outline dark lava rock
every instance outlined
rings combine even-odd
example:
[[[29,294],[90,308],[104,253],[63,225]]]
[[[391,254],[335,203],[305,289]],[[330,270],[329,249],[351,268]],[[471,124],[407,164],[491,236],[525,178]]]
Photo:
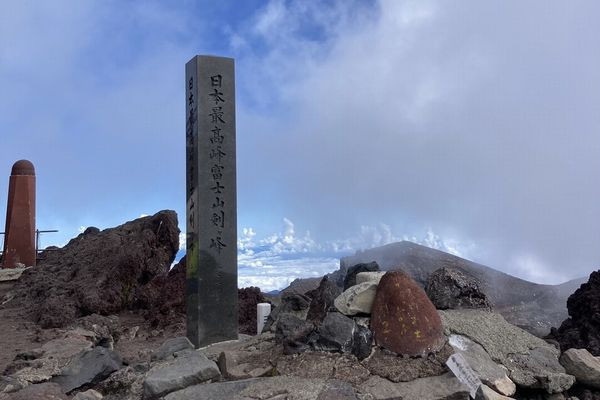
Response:
[[[337,286],[334,282],[330,281],[326,275],[321,281],[318,288],[306,293],[311,299],[307,319],[316,323],[320,324],[326,316],[328,311],[334,311],[334,301],[342,292],[341,288]]]
[[[345,290],[352,286],[356,285],[356,275],[361,272],[370,272],[381,271],[377,263],[373,261],[369,263],[361,263],[353,266],[348,269],[346,276],[344,280],[344,285],[343,290]]]
[[[103,315],[113,314],[133,306],[136,290],[147,283],[155,276],[168,270],[179,247],[179,232],[176,212],[166,210],[156,214],[131,221],[115,228],[106,229],[100,232],[89,230],[72,239],[65,247],[57,250],[43,253],[38,267],[27,270],[21,277],[15,289],[17,302],[29,311],[33,319],[44,328],[53,327],[62,327],[79,317],[95,313]]]
[[[327,314],[323,322],[319,328],[319,338],[318,340],[319,350],[329,351],[350,352],[352,349],[354,333],[356,326],[355,322],[350,318],[338,312],[332,312]]]
[[[150,322],[153,327],[159,326],[162,327],[178,323],[184,323],[186,310],[185,295],[186,267],[186,255],[170,270],[166,271],[155,277],[147,284],[138,289],[135,296],[134,308],[146,310],[142,314]]]
[[[139,288],[136,294],[135,308],[144,309],[144,317],[150,321],[152,326],[158,326],[163,327],[169,325],[185,323],[186,303],[185,295],[186,275],[186,255],[171,269],[155,277],[147,284]],[[252,335],[256,334],[256,304],[263,302],[268,302],[257,287],[250,287],[238,289],[239,319],[239,332]]]
[[[67,393],[82,386],[98,383],[106,378],[112,373],[122,367],[122,361],[118,354],[110,350],[103,347],[96,347],[93,349],[76,355],[66,367],[61,372],[61,374],[52,378],[52,382],[59,384],[65,393]]]
[[[248,287],[246,288],[238,289],[239,325],[239,332],[250,335],[257,335],[257,304],[268,302],[265,298],[258,287]]]
[[[569,318],[563,322],[558,330],[553,328],[549,337],[559,342],[562,351],[566,351],[570,348],[587,349],[593,356],[600,356],[600,270],[592,272],[587,283],[582,284],[568,299],[567,304]]]
[[[485,294],[481,289],[478,281],[473,277],[467,276],[459,270],[454,268],[443,267],[432,273],[427,279],[426,292],[429,298],[437,309],[449,309],[480,308],[491,309],[492,305]]]
[[[439,315],[435,307],[431,302],[422,288],[406,273],[399,271],[389,271],[380,280],[373,304],[371,318],[371,328],[374,334],[376,343],[395,353],[412,356],[425,355],[439,350],[445,342],[442,323]]]
[[[298,293],[290,292],[282,295],[280,306],[273,310],[267,319],[263,331],[268,331],[277,326],[277,322],[280,316],[284,314],[291,314],[305,321],[311,301],[309,297]]]
[[[338,312],[329,312],[318,329],[318,337],[316,341],[311,343],[314,350],[323,351],[330,351],[346,353],[353,353],[360,361],[370,355],[372,347],[373,339],[371,331],[367,328],[356,324],[354,320]]]
[[[291,314],[284,313],[278,317],[276,328],[276,341],[283,344],[284,354],[290,354],[299,353],[310,349],[309,343],[310,343],[316,339],[314,334],[315,328],[314,324],[312,322],[301,319]]]

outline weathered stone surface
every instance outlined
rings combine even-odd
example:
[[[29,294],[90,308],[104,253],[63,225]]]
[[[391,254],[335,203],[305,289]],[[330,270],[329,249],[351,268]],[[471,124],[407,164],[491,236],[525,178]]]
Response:
[[[291,314],[281,314],[277,319],[276,336],[277,343],[283,343],[284,353],[288,354],[298,353],[309,349],[309,344],[316,340],[315,332],[315,327],[312,322],[303,320]]]
[[[571,387],[574,382],[574,377],[566,374],[564,369],[558,362],[559,351],[555,347],[519,328],[510,324],[499,314],[481,310],[446,310],[439,312],[444,324],[444,327],[448,334],[454,333],[465,336],[481,345],[494,361],[503,365],[509,370],[509,377],[519,387],[544,389],[549,393],[560,393]]]
[[[412,356],[422,355],[440,350],[445,341],[441,320],[435,308],[423,290],[406,273],[399,271],[389,271],[384,275],[379,283],[372,309],[371,318],[371,327],[377,344],[397,353]]]
[[[14,378],[25,386],[30,383],[37,383],[44,382],[61,373],[61,371],[71,360],[78,353],[88,350],[92,347],[92,343],[87,339],[80,336],[73,336],[67,335],[66,337],[51,340],[46,343],[40,348],[30,352],[25,356],[26,360],[17,360],[12,364],[8,366],[6,372],[11,373]]]
[[[378,376],[373,376],[364,383],[359,386],[359,392],[371,395],[374,400],[410,400],[469,400],[469,389],[450,373],[444,375],[417,379],[410,382],[403,382],[397,383],[391,382]]]
[[[230,400],[234,399],[236,395],[251,384],[256,383],[257,379],[248,379],[244,380],[221,382],[206,384],[199,384],[188,387],[184,389],[173,392],[164,397],[164,400],[197,400],[201,399],[220,400]]]
[[[352,351],[354,333],[356,326],[355,322],[341,313],[333,312],[328,313],[319,329],[319,336],[318,343],[320,350],[331,351],[348,352]]]
[[[31,267],[26,267],[24,268],[4,268],[0,269],[0,282],[13,281],[18,280],[24,271],[25,271]]]
[[[198,352],[189,350],[177,353],[175,359],[158,364],[151,368],[146,375],[143,385],[144,398],[151,399],[159,397],[180,389],[219,377],[220,373],[216,363],[207,359],[204,355]]]
[[[225,351],[220,354],[217,363],[221,373],[221,375],[229,380],[237,380],[260,377],[264,376],[271,375],[273,370],[272,366],[257,366],[250,362],[244,362],[244,360],[250,358],[250,354],[247,352],[233,351]]]
[[[307,296],[292,292],[282,295],[280,306],[275,308],[268,317],[262,332],[269,331],[275,332],[278,320],[281,315],[288,314],[292,315],[302,320],[306,320],[310,305],[311,299]]]
[[[29,269],[22,274],[15,287],[16,297],[12,300],[29,311],[34,321],[44,328],[66,326],[79,317],[95,313],[103,315],[109,315],[134,306],[136,290],[146,284],[155,276],[164,271],[168,271],[178,249],[179,233],[176,213],[172,211],[162,211],[152,216],[145,217],[96,233],[83,233],[73,239],[63,248],[41,254],[39,264],[43,267]]]
[[[356,285],[367,282],[372,282],[378,284],[383,276],[385,275],[386,271],[376,271],[372,272],[361,272],[356,275]]]
[[[99,400],[103,399],[103,398],[102,394],[92,389],[86,390],[88,391],[78,393],[74,396],[72,400]]]
[[[6,394],[0,394],[0,400],[50,400],[67,400],[68,398],[62,391],[58,384],[46,382],[47,383],[36,384],[28,386],[14,393]]]
[[[351,384],[350,383],[338,380],[330,380],[326,382],[324,387],[317,397],[317,400],[357,400],[355,392]]]
[[[474,277],[465,275],[459,269],[444,267],[433,272],[427,279],[426,292],[428,296],[437,309],[443,309],[480,308],[491,309],[492,305],[486,295],[482,290],[478,281]]]
[[[131,365],[114,372],[106,379],[94,387],[96,389],[110,398],[121,399],[141,399],[143,391],[142,387],[146,371],[147,373],[150,367],[147,363],[141,364]]]
[[[232,399],[237,400],[248,400],[252,399],[269,400],[282,400],[286,399],[303,400],[316,400],[326,385],[326,379],[305,379],[293,376],[277,376],[279,377],[263,378],[258,380],[241,391]]]
[[[320,379],[325,377],[340,380],[354,384],[358,384],[364,382],[369,376],[369,371],[351,355],[335,353],[309,351],[297,355],[289,356],[285,356],[277,360],[277,372],[283,376],[293,376],[310,379]]]
[[[449,338],[449,343],[456,352],[460,353],[477,375],[482,382],[495,390],[499,393],[506,396],[512,396],[516,390],[516,386],[507,375],[508,370],[494,362],[490,356],[482,346],[466,337],[461,335],[451,335]]]
[[[370,355],[372,351],[373,347],[373,335],[370,329],[361,325],[357,324],[354,333],[353,340],[353,344],[351,352],[360,360],[364,359]]]
[[[335,283],[330,281],[326,275],[321,281],[318,288],[306,293],[307,296],[311,298],[307,319],[317,324],[321,323],[329,311],[333,311],[334,305],[334,300],[342,293],[341,289]]]
[[[335,308],[342,313],[346,315],[366,314],[370,314],[377,289],[377,284],[370,282],[366,282],[360,284],[354,285],[350,287],[338,296],[334,301]]]
[[[476,394],[475,400],[509,400],[513,398],[509,397],[500,394],[496,392],[484,384],[482,384],[479,388]]]
[[[69,392],[84,385],[97,383],[106,378],[113,372],[121,368],[122,364],[120,356],[116,353],[106,348],[98,346],[91,350],[83,352],[74,357],[68,365],[62,370],[60,374],[51,380],[60,385],[64,392]]]
[[[152,361],[163,360],[170,357],[175,353],[184,350],[193,350],[194,347],[187,337],[176,337],[167,340],[157,349],[152,353],[151,358]]]
[[[600,389],[600,357],[595,357],[586,350],[584,349],[569,349],[560,356],[560,362],[568,374],[575,376],[577,382],[585,384],[592,387]]]
[[[403,357],[381,349],[375,349],[371,357],[363,363],[372,375],[376,375],[394,382],[408,382],[420,378],[442,375],[448,371],[446,364],[447,359],[452,355],[453,351],[452,347],[446,344],[438,353],[431,354],[427,357]]]
[[[373,272],[381,270],[376,262],[371,262],[369,263],[363,263],[357,264],[349,268],[348,268],[344,282],[344,290],[346,290],[350,287],[356,284],[356,274],[363,272]]]
[[[587,349],[593,356],[600,356],[600,270],[591,273],[588,282],[583,284],[568,298],[567,305],[569,318],[563,322],[559,329],[553,329],[550,336],[559,342],[563,352],[571,348],[582,349]]]

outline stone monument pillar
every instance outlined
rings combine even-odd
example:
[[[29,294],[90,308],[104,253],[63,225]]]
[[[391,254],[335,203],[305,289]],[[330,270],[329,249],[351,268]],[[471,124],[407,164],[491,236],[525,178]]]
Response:
[[[33,164],[27,160],[19,160],[13,165],[9,184],[3,255],[3,268],[15,268],[18,262],[27,266],[35,266],[36,262],[35,233],[35,170]]]
[[[237,251],[236,149],[234,59],[209,56],[196,56],[186,64],[186,189],[187,211],[186,219],[187,265],[186,287],[187,319],[187,337],[198,348],[214,343],[238,338]]]

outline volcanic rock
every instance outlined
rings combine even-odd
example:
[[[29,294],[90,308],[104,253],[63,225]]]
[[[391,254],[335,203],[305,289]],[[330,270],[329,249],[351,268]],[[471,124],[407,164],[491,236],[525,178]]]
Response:
[[[59,385],[58,384],[46,382],[46,383],[37,384],[28,386],[18,392],[7,395],[0,394],[0,399],[21,400],[65,400],[68,398],[63,393]]]
[[[574,375],[578,382],[596,388],[600,389],[600,357],[594,357],[586,349],[569,349],[562,354],[559,361],[569,374]]]
[[[326,275],[321,281],[318,288],[308,292],[305,294],[312,299],[311,300],[307,316],[307,320],[313,321],[317,324],[320,324],[326,316],[329,311],[333,311],[334,300],[342,293],[341,289],[335,283],[330,281]]]
[[[302,320],[306,320],[311,302],[311,299],[307,296],[291,292],[282,295],[280,306],[275,308],[268,317],[262,332],[269,331],[275,331],[280,316],[287,314],[292,315]]]
[[[548,394],[564,392],[572,386],[575,380],[573,376],[566,374],[565,370],[558,362],[559,351],[555,347],[519,328],[510,324],[499,314],[482,310],[447,310],[439,312],[448,335],[455,334],[465,336],[481,345],[490,356],[494,362],[504,365],[508,369],[510,378],[517,386],[533,389],[544,389]]]
[[[502,367],[492,360],[490,356],[482,346],[466,337],[461,335],[451,335],[449,338],[449,343],[456,352],[460,353],[471,368],[483,383],[489,386],[499,393],[506,396],[512,396],[516,391],[516,386],[507,375],[507,369]]]
[[[158,398],[172,392],[183,389],[189,386],[213,379],[217,378],[221,375],[215,362],[209,360],[202,354],[198,352],[189,350],[176,353],[176,358],[163,363],[158,364],[151,368],[146,375],[143,385],[145,399]]]
[[[484,384],[482,384],[479,388],[476,394],[475,400],[508,400],[512,399],[511,397],[507,397],[500,394],[499,394]]]
[[[372,282],[378,284],[383,276],[384,274],[385,276],[386,271],[378,271],[374,272],[361,272],[356,275],[356,285],[366,282]]]
[[[441,320],[435,308],[423,290],[406,273],[399,271],[390,271],[384,275],[379,283],[372,309],[371,318],[371,327],[377,344],[382,346],[396,353],[412,356],[423,355],[440,350],[445,341]]]
[[[480,285],[476,278],[467,276],[458,269],[444,267],[433,272],[427,279],[426,293],[437,309],[483,308],[487,309],[491,309],[492,305],[480,288]]]
[[[437,353],[433,353],[427,357],[411,357],[399,356],[388,351],[377,348],[373,352],[372,356],[367,359],[363,363],[372,375],[376,375],[394,382],[408,382],[420,378],[442,375],[448,371],[446,362],[453,352],[452,347],[447,344]]]
[[[258,287],[248,287],[244,288],[238,289],[238,318],[239,332],[245,334],[253,335],[257,334],[257,304],[268,302],[265,298]]]
[[[395,383],[378,376],[373,376],[359,387],[360,393],[370,394],[374,400],[408,399],[429,400],[470,400],[468,388],[461,383],[451,372],[446,374],[438,376],[417,379],[409,382],[403,382]]]
[[[354,332],[356,328],[356,324],[353,320],[338,312],[328,313],[322,324],[319,328],[319,337],[318,342],[321,350],[329,351],[350,352],[352,349]]]
[[[176,337],[167,340],[157,349],[151,354],[151,361],[163,360],[171,357],[174,353],[185,350],[193,350],[194,347],[187,337]]]
[[[560,343],[561,350],[565,351],[570,348],[587,349],[593,356],[600,356],[600,270],[592,272],[587,283],[582,284],[568,299],[567,306],[569,318],[565,320],[557,330],[552,330],[550,337],[556,340]]]
[[[344,290],[346,290],[350,287],[356,284],[356,274],[363,272],[371,272],[380,271],[379,265],[375,262],[368,263],[360,263],[349,268],[348,268],[346,276],[344,280]]]
[[[91,389],[84,392],[81,392],[75,395],[72,400],[100,400],[103,398],[102,394],[92,389]]]
[[[334,302],[335,308],[342,313],[346,315],[371,314],[373,303],[377,289],[377,285],[373,282],[365,282],[350,287],[337,297]]]
[[[95,313],[103,315],[113,314],[133,306],[136,289],[148,283],[154,276],[168,270],[178,249],[178,240],[179,232],[176,213],[172,211],[161,211],[154,215],[145,217],[99,232],[85,232],[73,239],[64,247],[55,251],[43,253],[38,267],[29,269],[24,272],[15,288],[17,294],[15,300],[28,310],[35,322],[44,327],[62,327],[79,317]]]
[[[185,294],[186,268],[186,256],[183,256],[175,266],[169,270],[164,271],[136,291],[134,307],[138,309],[146,310],[142,313],[146,319],[150,321],[151,325],[161,327],[179,322],[184,322],[186,309]]]
[[[315,326],[312,322],[301,319],[291,314],[284,313],[277,317],[276,334],[276,341],[283,344],[284,352],[286,354],[290,354],[302,352],[309,349],[309,343],[317,339],[314,334]]]
[[[60,374],[52,379],[52,381],[59,384],[65,393],[69,392],[82,386],[97,383],[109,376],[113,372],[121,368],[122,364],[120,356],[116,353],[103,347],[98,346],[91,350],[81,353],[74,357],[68,365],[62,370]]]

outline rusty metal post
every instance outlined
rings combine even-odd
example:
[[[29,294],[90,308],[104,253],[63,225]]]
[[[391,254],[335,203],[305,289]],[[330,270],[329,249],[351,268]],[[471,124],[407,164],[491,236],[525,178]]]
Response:
[[[36,233],[35,222],[35,170],[33,164],[27,160],[19,160],[13,166],[9,182],[9,186],[3,258],[3,268],[15,268],[18,262],[27,266],[36,266],[36,250],[35,237]]]

